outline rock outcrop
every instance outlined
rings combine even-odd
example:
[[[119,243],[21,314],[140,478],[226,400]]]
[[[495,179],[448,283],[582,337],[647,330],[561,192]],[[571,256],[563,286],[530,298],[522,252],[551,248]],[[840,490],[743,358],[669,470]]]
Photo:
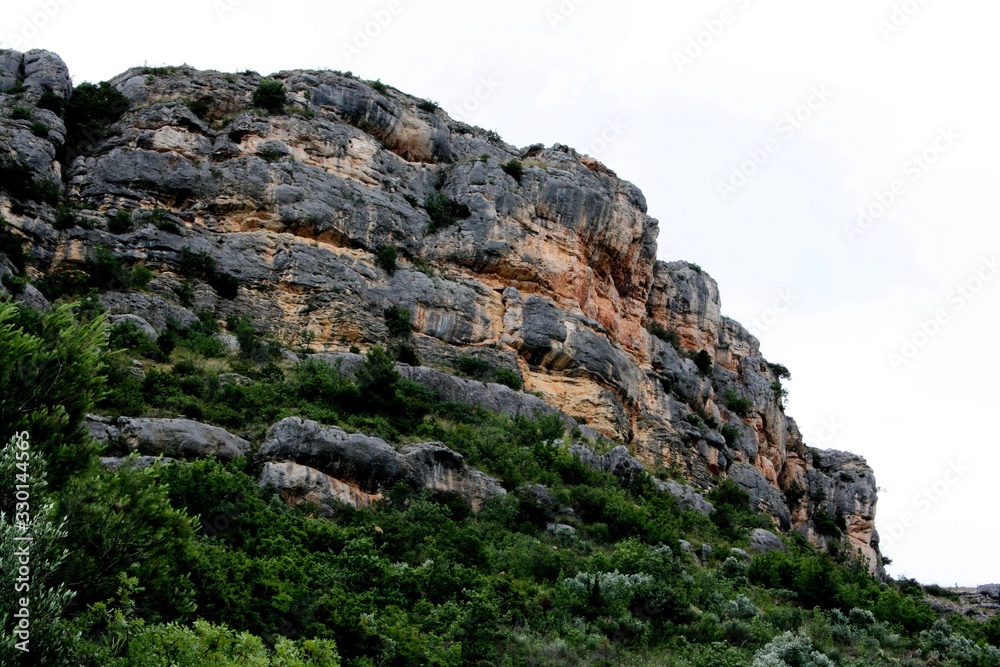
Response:
[[[142,294],[110,284],[100,298],[112,314],[137,316],[155,329],[196,320],[194,312],[247,316],[255,326],[290,344],[299,344],[305,331],[315,352],[340,356],[353,346],[364,349],[390,338],[384,311],[393,306],[410,311],[416,353],[439,369],[416,368],[403,372],[448,397],[512,414],[561,413],[585,435],[613,439],[648,470],[671,469],[704,491],[731,477],[783,531],[799,530],[820,547],[834,541],[830,517],[875,571],[879,557],[874,521],[876,487],[870,470],[859,456],[809,450],[783,406],[782,368],[768,363],[748,330],[722,315],[718,284],[693,263],[656,261],[658,227],[641,192],[599,162],[562,145],[516,148],[483,130],[458,122],[419,98],[335,72],[286,71],[272,75],[287,88],[286,113],[268,114],[253,108],[252,95],[261,78],[257,73],[226,74],[183,67],[129,70],[110,81],[128,103],[100,141],[66,144],[66,124],[53,99],[70,99],[68,68],[52,53],[0,51],[0,156],[23,182],[0,191],[0,209],[12,236],[2,245],[6,273],[29,280],[80,270],[100,247],[126,266],[142,263],[155,274]],[[390,478],[464,487],[472,500],[491,491],[456,459],[437,450],[403,453],[367,442],[368,472],[345,451],[337,463],[321,452],[338,448],[336,436],[299,425],[306,443],[267,473],[297,498],[345,497],[333,479],[372,495]],[[472,355],[523,378],[528,394],[447,376],[460,355]],[[374,255],[387,245],[400,257],[394,272],[379,265]],[[74,216],[56,212],[50,183]],[[435,473],[423,478],[413,472],[418,460]]]
[[[186,419],[154,419],[121,417],[111,423],[93,418],[86,423],[94,440],[109,446],[110,452],[118,454],[137,452],[146,456],[165,456],[179,458],[201,458],[214,457],[222,461],[229,461],[250,453],[251,443],[218,427]]]
[[[272,426],[260,451],[260,456],[271,461],[297,464],[293,467],[285,465],[268,465],[261,478],[261,483],[274,483],[282,493],[292,498],[335,498],[353,505],[366,504],[397,484],[403,483],[415,488],[423,488],[458,494],[477,510],[490,498],[507,493],[497,481],[476,470],[469,468],[461,455],[437,443],[424,443],[405,446],[399,451],[381,439],[358,434],[349,434],[341,429],[298,418],[287,418]]]

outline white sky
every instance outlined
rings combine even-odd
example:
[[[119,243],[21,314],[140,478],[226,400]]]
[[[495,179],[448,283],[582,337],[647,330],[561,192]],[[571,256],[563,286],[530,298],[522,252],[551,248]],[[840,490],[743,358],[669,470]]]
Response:
[[[1000,257],[997,221],[1000,45],[1000,3],[988,0],[844,0],[822,3],[799,0],[724,0],[696,3],[583,0],[434,1],[182,0],[166,3],[107,0],[6,0],[0,12],[0,46],[55,50],[66,60],[77,82],[105,80],[133,65],[190,64],[202,69],[275,71],[302,67],[348,70],[439,102],[451,115],[498,132],[514,145],[565,143],[595,156],[645,191],[651,215],[660,220],[659,257],[698,262],[720,282],[724,313],[755,329],[768,359],[786,364],[793,374],[789,407],[811,445],[851,450],[867,457],[882,488],[877,522],[893,573],[947,585],[999,581],[996,478],[1000,460],[992,420],[1000,358],[997,347],[999,280],[990,258]],[[884,213],[851,239],[844,229],[896,182],[897,194]],[[768,159],[725,199],[718,187],[756,151]],[[905,363],[892,364],[907,338],[920,347]],[[685,64],[676,57],[699,38],[705,46]],[[940,324],[925,336],[920,324],[939,315]],[[798,109],[802,123],[777,125]],[[910,161],[926,151],[933,164]],[[356,42],[367,23],[373,36]]]

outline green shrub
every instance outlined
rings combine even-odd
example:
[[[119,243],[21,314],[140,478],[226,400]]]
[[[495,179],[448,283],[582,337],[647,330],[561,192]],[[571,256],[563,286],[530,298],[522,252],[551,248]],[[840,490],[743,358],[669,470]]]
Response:
[[[650,320],[647,325],[648,332],[661,340],[671,345],[676,350],[680,351],[680,339],[675,329],[671,328],[667,329],[660,323],[654,320]]]
[[[129,108],[129,101],[124,95],[107,82],[102,82],[98,84],[84,83],[76,87],[66,107],[67,138],[65,151],[69,160],[85,153],[107,136],[111,128]]]
[[[460,355],[456,363],[457,370],[462,374],[472,378],[483,379],[493,375],[493,367],[488,361],[467,355]]]
[[[724,424],[719,429],[719,431],[726,441],[727,445],[732,446],[739,440],[740,432],[738,428],[729,424]]]
[[[175,290],[179,303],[185,307],[189,307],[194,304],[194,298],[195,296],[192,284],[185,279]]]
[[[368,82],[372,89],[379,93],[384,94],[388,91],[388,86],[383,83],[380,79],[376,79],[376,80]]]
[[[23,293],[28,283],[26,279],[16,275],[11,274],[2,276],[2,285],[14,295],[19,295]]]
[[[735,389],[731,388],[727,388],[723,393],[722,399],[725,405],[739,416],[746,416],[752,407],[752,402],[747,398],[743,396]]]
[[[207,96],[205,96],[192,100],[184,102],[191,112],[201,119],[205,119],[208,115],[211,109],[211,97]]]
[[[11,110],[10,115],[11,120],[30,120],[31,116],[31,111],[29,108],[18,106],[14,106]]]
[[[36,179],[30,167],[7,158],[0,158],[0,186],[8,192],[13,199],[56,205],[60,198],[61,194],[60,185],[48,179]]]
[[[30,126],[30,130],[32,134],[40,138],[48,138],[50,132],[50,128],[45,124],[39,121],[33,121]]]
[[[789,508],[793,510],[798,507],[806,495],[806,490],[804,486],[798,482],[793,482],[784,488],[784,494]]]
[[[517,372],[507,369],[499,368],[494,371],[494,381],[517,391],[521,390],[523,386],[523,381],[521,377]]]
[[[277,358],[280,353],[280,349],[265,340],[254,328],[245,316],[229,317],[227,326],[232,334],[236,337],[240,347],[240,354],[242,358],[260,362],[264,362]]]
[[[177,260],[181,274],[187,278],[200,278],[204,280],[223,298],[231,300],[238,297],[239,281],[236,277],[218,270],[216,260],[204,251],[193,251],[189,248],[182,248]],[[193,300],[193,288],[190,295]]]
[[[161,208],[155,208],[146,214],[145,220],[161,231],[176,235],[181,233],[181,227],[171,216],[170,212]]]
[[[524,172],[523,165],[520,160],[514,159],[502,164],[501,167],[504,172],[513,178],[519,184],[521,184]]]
[[[130,280],[130,285],[132,288],[141,290],[147,287],[155,275],[155,274],[142,264],[136,264],[132,270]]]
[[[788,368],[782,364],[774,363],[768,363],[770,370],[781,380],[791,380],[791,374]]]
[[[398,341],[393,344],[392,349],[393,356],[397,362],[410,366],[420,366],[420,359],[413,345],[405,341]]]
[[[283,82],[275,79],[262,79],[252,95],[253,105],[272,113],[279,114],[283,113],[285,108],[287,91]]]
[[[411,323],[412,315],[408,309],[395,306],[392,306],[384,310],[383,314],[386,326],[391,337],[401,337],[409,335],[412,331],[413,327]]]
[[[471,210],[467,205],[459,203],[441,193],[434,193],[425,200],[424,207],[430,219],[430,223],[428,227],[428,233],[434,233],[440,229],[451,225],[460,220],[470,218]]]
[[[62,204],[57,207],[54,220],[54,226],[56,229],[63,230],[69,229],[80,224],[81,222],[76,213],[76,208]]]
[[[704,375],[710,375],[713,369],[714,363],[710,354],[705,350],[701,350],[695,355],[694,360],[695,364],[700,372]]]
[[[842,533],[842,527],[844,520],[842,516],[836,517],[823,507],[817,507],[814,511],[812,517],[814,525],[818,533],[831,537],[839,537]]]
[[[429,100],[423,100],[417,104],[417,108],[421,110],[430,113],[436,112],[439,107],[437,103],[433,101]]]
[[[129,211],[122,209],[118,209],[113,215],[109,215],[107,219],[108,230],[114,234],[123,234],[133,231],[133,226],[132,217]]]
[[[62,96],[50,91],[44,91],[40,97],[36,105],[39,108],[51,111],[57,115],[61,116],[65,108],[65,100]]]
[[[376,249],[375,258],[375,263],[387,273],[392,276],[395,272],[397,267],[397,251],[394,246],[386,245],[381,245]]]
[[[269,163],[273,163],[289,156],[282,150],[275,148],[267,147],[263,147],[256,150],[256,155]]]

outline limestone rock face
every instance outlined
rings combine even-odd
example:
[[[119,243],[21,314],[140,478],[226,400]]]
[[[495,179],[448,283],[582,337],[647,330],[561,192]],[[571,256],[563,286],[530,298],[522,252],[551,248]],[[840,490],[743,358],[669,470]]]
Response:
[[[781,531],[799,530],[820,546],[835,537],[816,531],[816,516],[842,521],[849,546],[878,568],[874,477],[859,457],[810,450],[783,405],[781,370],[764,359],[752,334],[723,315],[718,284],[694,263],[656,261],[658,222],[649,216],[643,193],[597,161],[562,145],[515,148],[487,131],[458,122],[419,98],[333,72],[287,71],[271,75],[286,85],[286,113],[268,114],[253,108],[252,95],[262,76],[255,73],[227,74],[184,67],[129,70],[110,81],[129,101],[129,108],[96,146],[67,146],[64,118],[36,105],[46,91],[68,100],[71,90],[67,66],[53,53],[0,51],[0,155],[39,182],[52,181],[86,224],[57,224],[56,209],[0,182],[0,213],[32,259],[22,270],[8,256],[0,268],[34,280],[57,270],[80,269],[98,248],[106,248],[126,266],[142,263],[156,274],[144,293],[111,286],[99,298],[112,315],[141,317],[153,330],[193,323],[199,311],[247,317],[255,327],[294,347],[307,331],[312,351],[340,360],[346,373],[361,360],[344,353],[390,340],[384,312],[392,306],[409,310],[413,348],[425,365],[399,367],[400,372],[444,398],[516,416],[554,414],[586,438],[609,438],[625,449],[594,464],[631,475],[640,467],[681,472],[691,486],[663,483],[689,507],[710,511],[700,494],[729,477],[741,485]],[[360,504],[393,479],[456,491],[475,504],[496,491],[449,455],[432,448],[406,452],[313,425],[282,425],[265,443],[275,451],[266,477],[291,499],[310,499],[320,506],[336,497]],[[473,357],[524,380],[524,392],[453,375],[464,357]],[[393,246],[399,258],[394,272],[380,266],[375,255],[382,246]],[[109,218],[127,213],[133,229],[110,231]],[[225,457],[245,449],[229,440],[214,446]],[[10,118],[14,105],[28,109],[30,120]],[[46,301],[29,285],[23,292],[42,308]],[[31,133],[32,120],[51,128],[45,137]],[[159,435],[171,448],[183,440]]]
[[[258,480],[261,486],[273,486],[288,504],[298,505],[304,501],[316,504],[318,516],[330,517],[334,515],[338,504],[345,504],[354,507],[366,507],[381,498],[381,494],[368,494],[353,486],[323,473],[313,468],[286,461],[287,462],[269,462],[265,464]]]
[[[110,445],[113,451],[124,453],[137,452],[146,456],[156,456],[163,455],[184,458],[205,458],[212,456],[226,462],[250,452],[249,442],[220,428],[187,419],[149,419],[121,417],[111,424],[98,421],[88,421],[89,435],[99,442]]]
[[[398,451],[381,439],[357,434],[348,434],[341,429],[298,418],[287,418],[272,426],[260,451],[262,457],[271,461],[298,464],[298,467],[268,468],[260,481],[274,483],[282,493],[303,498],[336,498],[354,505],[367,504],[377,495],[401,481],[415,487],[454,493],[466,499],[474,509],[480,509],[487,499],[507,493],[496,480],[468,467],[461,455],[436,443],[410,445]],[[325,480],[313,473],[329,478]]]

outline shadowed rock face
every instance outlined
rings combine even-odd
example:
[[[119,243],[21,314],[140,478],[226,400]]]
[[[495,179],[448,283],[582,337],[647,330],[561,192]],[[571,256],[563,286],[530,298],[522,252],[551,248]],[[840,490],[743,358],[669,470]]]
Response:
[[[332,72],[289,71],[273,75],[287,86],[287,114],[267,115],[251,107],[260,75],[205,72],[185,67],[129,70],[110,82],[128,99],[129,109],[96,146],[65,148],[66,125],[60,115],[36,106],[45,90],[69,99],[69,70],[54,53],[0,51],[0,92],[22,83],[23,93],[0,94],[0,153],[28,169],[35,179],[58,181],[86,224],[57,230],[52,206],[0,196],[0,211],[34,255],[28,276],[79,265],[96,247],[106,247],[126,265],[140,261],[157,274],[144,294],[108,289],[100,297],[113,315],[136,315],[160,330],[171,320],[192,322],[196,311],[248,316],[255,326],[292,345],[308,329],[314,351],[334,354],[388,340],[383,311],[392,305],[410,310],[416,350],[426,362],[447,368],[468,354],[517,374],[540,399],[482,383],[456,384],[439,371],[421,367],[404,372],[447,397],[514,414],[561,410],[569,427],[615,440],[648,469],[670,467],[704,490],[731,476],[783,530],[800,530],[819,545],[830,539],[815,531],[816,511],[842,516],[850,544],[876,565],[878,539],[873,527],[877,487],[861,458],[809,451],[793,420],[785,416],[778,376],[744,327],[722,316],[718,285],[694,264],[656,261],[657,222],[648,215],[643,193],[596,161],[564,146],[516,148],[390,87],[382,93],[365,82]],[[325,469],[320,452],[286,460],[336,479],[351,474],[362,491],[401,464],[399,454],[373,447],[375,469]],[[313,473],[286,467],[271,470],[302,498],[340,493]],[[214,276],[232,277],[229,290],[184,266],[191,253],[204,253],[214,261]],[[437,197],[468,207],[450,225],[432,221],[428,204]],[[383,244],[395,247],[400,258],[394,274],[379,268],[374,254]],[[31,122],[9,118],[15,104],[51,127],[47,138],[31,133]],[[129,211],[135,229],[117,234],[108,231],[108,215]],[[193,287],[193,304],[182,307],[178,294],[186,280]],[[30,287],[19,298],[44,308],[44,298]],[[519,159],[524,171],[518,181],[502,166]],[[698,368],[693,357],[702,350],[715,366]],[[0,273],[15,272],[15,263],[3,258]]]
[[[259,453],[266,460],[295,463],[298,467],[279,466],[267,468],[260,482],[278,484],[280,489],[310,497],[320,497],[324,495],[354,504],[366,504],[399,482],[415,487],[455,493],[466,499],[474,509],[479,510],[487,499],[507,493],[496,481],[480,472],[469,468],[461,455],[437,443],[412,444],[398,451],[381,439],[355,434],[349,434],[338,428],[324,426],[308,420],[288,418],[272,426]],[[330,480],[319,478],[308,470],[320,473]]]

